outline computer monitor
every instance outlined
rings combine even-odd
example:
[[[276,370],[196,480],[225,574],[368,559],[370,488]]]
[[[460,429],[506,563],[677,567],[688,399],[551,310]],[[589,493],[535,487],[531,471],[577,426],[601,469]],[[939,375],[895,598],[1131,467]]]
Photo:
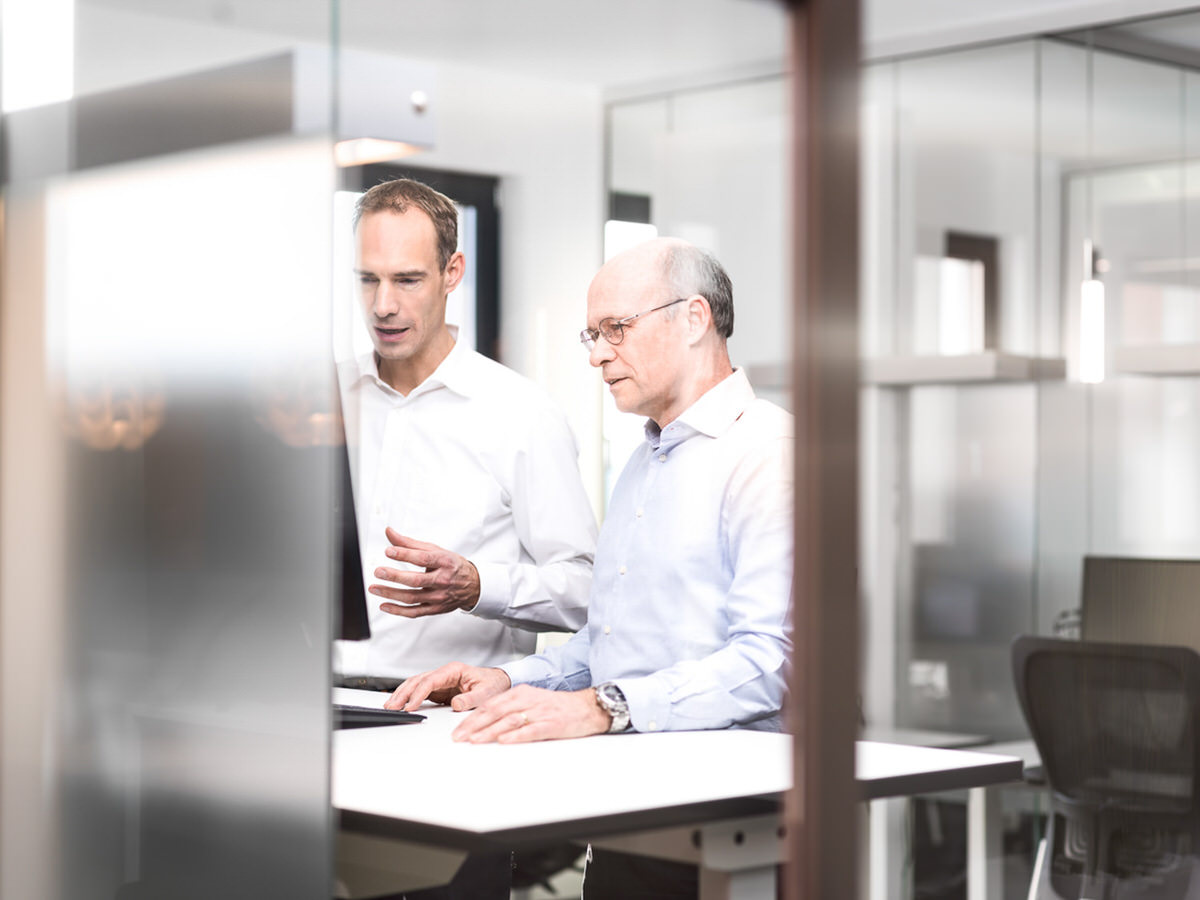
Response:
[[[340,598],[340,618],[336,635],[343,640],[362,640],[370,637],[370,630],[357,526],[349,457],[346,445],[342,444],[338,449],[341,473],[339,489],[335,499],[335,520],[341,543],[339,592]]]
[[[1182,645],[1200,650],[1200,559],[1168,559],[1096,556],[1086,556],[1084,560],[1081,612],[1081,631],[1083,640],[1129,643]]]

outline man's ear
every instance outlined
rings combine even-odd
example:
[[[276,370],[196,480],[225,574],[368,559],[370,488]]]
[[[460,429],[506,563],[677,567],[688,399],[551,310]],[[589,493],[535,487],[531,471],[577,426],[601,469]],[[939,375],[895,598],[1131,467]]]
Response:
[[[688,319],[689,331],[689,343],[695,344],[708,332],[712,325],[712,313],[707,299],[697,294],[689,297],[685,308]]]
[[[445,270],[447,278],[447,293],[452,292],[460,283],[465,273],[465,257],[461,251],[456,251],[452,256],[448,262]]]

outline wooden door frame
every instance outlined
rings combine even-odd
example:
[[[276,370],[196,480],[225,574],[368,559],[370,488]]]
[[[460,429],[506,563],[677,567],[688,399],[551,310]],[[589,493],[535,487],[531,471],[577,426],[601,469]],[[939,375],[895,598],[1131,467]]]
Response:
[[[784,817],[789,861],[781,894],[787,900],[854,900],[858,895],[860,806],[854,776],[854,744],[859,726],[858,445],[859,340],[858,315],[858,161],[860,36],[858,0],[789,0],[792,35],[793,182],[793,348],[791,380],[796,425],[794,618],[795,644],[788,715],[795,738],[794,785],[785,802]]]

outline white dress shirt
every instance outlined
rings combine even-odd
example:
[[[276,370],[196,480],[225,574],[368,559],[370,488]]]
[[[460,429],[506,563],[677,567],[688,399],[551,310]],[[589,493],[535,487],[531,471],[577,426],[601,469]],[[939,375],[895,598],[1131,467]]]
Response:
[[[791,652],[790,599],[792,576],[792,415],[756,396],[740,368],[713,388],[661,432],[653,422],[646,423],[646,441],[632,455],[615,487],[597,547],[587,627],[559,648],[502,666],[513,682],[563,690],[575,690],[613,680],[628,700],[633,727],[639,731],[710,729],[733,725],[779,731],[786,663]]]
[[[384,583],[373,574],[377,566],[404,567],[384,555],[388,525],[408,537],[438,545],[468,558],[478,569],[482,593],[473,611],[406,619],[378,610],[382,598],[367,594],[371,639],[335,642],[335,669],[347,676],[405,677],[456,660],[489,667],[533,652],[538,631],[574,631],[584,625],[596,536],[595,518],[581,482],[575,440],[562,413],[536,384],[458,343],[438,368],[406,397],[380,379],[373,352],[339,367],[365,584]]]

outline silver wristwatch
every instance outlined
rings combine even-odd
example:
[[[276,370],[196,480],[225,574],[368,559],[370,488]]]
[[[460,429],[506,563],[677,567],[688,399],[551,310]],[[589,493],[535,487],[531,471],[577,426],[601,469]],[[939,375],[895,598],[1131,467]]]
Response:
[[[628,703],[623,693],[614,682],[605,682],[595,687],[596,700],[599,706],[611,716],[611,723],[608,729],[608,733],[616,733],[628,730],[630,726],[630,715]]]

